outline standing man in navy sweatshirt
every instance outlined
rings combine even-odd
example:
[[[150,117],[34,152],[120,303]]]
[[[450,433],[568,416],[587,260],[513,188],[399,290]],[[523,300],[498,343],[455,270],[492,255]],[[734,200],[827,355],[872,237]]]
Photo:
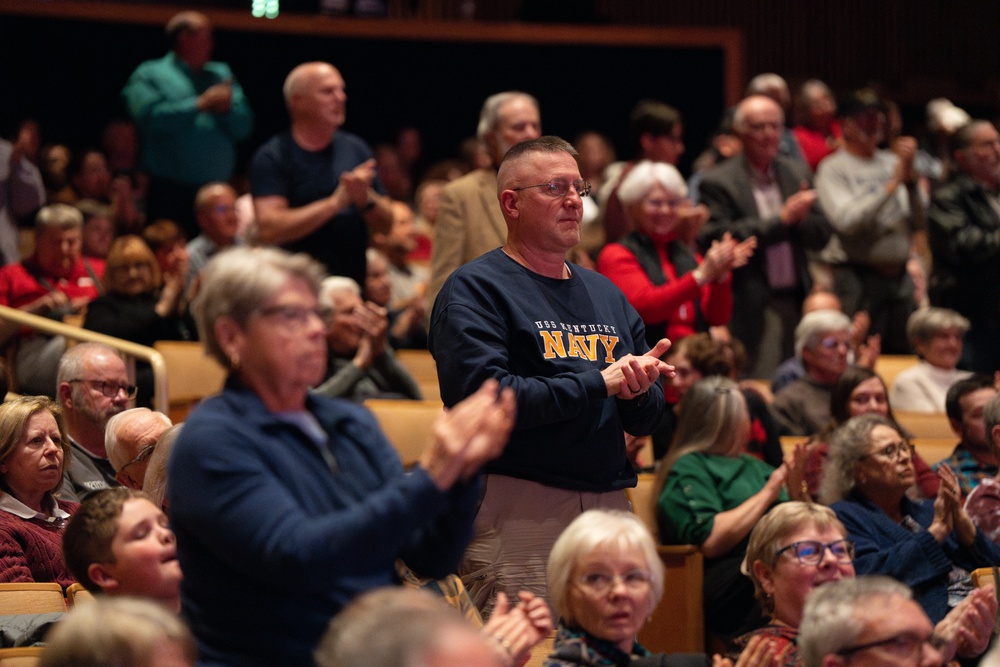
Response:
[[[521,589],[546,597],[545,567],[552,544],[571,519],[591,507],[629,510],[623,489],[636,486],[636,474],[626,455],[624,432],[641,436],[653,431],[663,408],[663,391],[656,379],[673,369],[658,358],[670,347],[664,338],[651,351],[645,343],[643,322],[618,289],[605,277],[565,261],[565,253],[579,242],[583,198],[591,186],[581,179],[574,149],[562,139],[549,136],[516,144],[507,154],[498,171],[498,199],[507,227],[506,244],[457,269],[445,283],[432,310],[429,346],[436,361],[444,404],[453,406],[490,377],[515,390],[518,417],[505,453],[486,467],[485,490],[475,524],[475,533],[459,571],[479,608],[488,614],[498,591],[512,595]]]

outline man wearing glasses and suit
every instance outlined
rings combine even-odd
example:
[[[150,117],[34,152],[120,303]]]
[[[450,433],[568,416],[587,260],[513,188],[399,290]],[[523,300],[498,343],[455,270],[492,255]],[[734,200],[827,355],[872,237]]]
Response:
[[[499,458],[485,466],[485,490],[475,522],[474,537],[458,570],[478,607],[488,614],[498,591],[511,596],[522,590],[546,597],[545,566],[552,544],[565,527],[584,510],[597,507],[629,511],[623,489],[636,486],[636,474],[626,454],[625,432],[640,436],[651,432],[663,411],[663,394],[657,378],[673,369],[658,358],[670,347],[664,338],[651,351],[645,342],[643,322],[619,290],[605,277],[565,261],[565,253],[579,242],[583,197],[589,194],[590,184],[581,179],[574,148],[558,137],[543,137],[517,144],[508,151],[497,173],[499,205],[507,227],[506,243],[457,269],[444,284],[432,311],[429,347],[436,361],[444,404],[450,407],[472,393],[485,379],[496,378],[502,387],[511,387],[517,396],[517,419],[508,446]]]

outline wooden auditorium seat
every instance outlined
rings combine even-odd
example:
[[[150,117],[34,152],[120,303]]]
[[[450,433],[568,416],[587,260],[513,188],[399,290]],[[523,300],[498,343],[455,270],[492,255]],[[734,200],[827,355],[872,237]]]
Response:
[[[44,650],[44,646],[32,646],[28,647],[4,648],[0,649],[0,667],[34,667],[38,665],[42,654]]]
[[[64,595],[61,586],[54,582],[9,582],[0,584],[0,615],[33,614],[39,614],[55,612],[65,612],[67,608]]]
[[[396,450],[405,468],[415,463],[431,441],[433,436],[432,427],[434,421],[444,408],[439,401],[417,401],[401,399],[369,399],[363,403],[374,415],[383,431]]]
[[[201,343],[190,341],[158,341],[152,346],[162,354],[167,371],[167,388],[169,407],[169,416],[174,423],[179,423],[185,420],[188,414],[201,400],[220,391],[225,381],[226,371],[216,360],[206,354]]]
[[[705,636],[703,614],[703,556],[699,548],[693,545],[660,545],[657,550],[665,568],[664,577],[664,594],[660,602],[653,612],[651,621],[645,624],[639,634],[639,642],[652,652],[705,652]],[[637,488],[626,490],[633,511],[645,524],[655,538],[658,532],[653,502],[655,475],[650,473],[640,473]]]

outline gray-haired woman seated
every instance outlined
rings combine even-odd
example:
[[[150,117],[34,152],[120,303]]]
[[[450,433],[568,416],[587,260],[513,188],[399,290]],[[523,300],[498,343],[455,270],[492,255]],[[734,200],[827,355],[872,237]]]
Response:
[[[940,486],[935,501],[912,501],[905,495],[915,480],[912,447],[885,416],[866,414],[852,418],[834,432],[820,490],[820,500],[831,506],[848,531],[856,549],[854,566],[859,574],[885,574],[911,586],[915,596],[933,622],[937,622],[971,590],[967,573],[978,567],[1000,564],[1000,548],[978,531],[964,509],[957,479],[946,463],[938,467]]]
[[[634,514],[607,510],[588,510],[571,522],[554,544],[547,565],[547,582],[551,602],[560,618],[553,651],[545,667],[623,665],[668,665],[682,667],[704,667],[710,664],[706,655],[696,654],[653,655],[636,641],[637,633],[648,620],[663,594],[664,567],[657,553],[654,540],[640,520]],[[752,642],[741,658],[738,667],[772,665],[773,652],[765,640]],[[716,667],[732,666],[728,660],[716,656],[713,662]]]
[[[911,314],[907,322],[906,331],[911,344],[920,357],[918,364],[899,373],[893,382],[890,391],[890,398],[895,409],[931,413],[945,413],[947,391],[955,382],[970,376],[971,372],[957,369],[963,353],[963,339],[970,327],[970,321],[957,312],[946,308],[929,307],[919,309]]]
[[[417,467],[405,475],[398,457],[369,412],[355,404],[309,393],[326,373],[325,324],[316,300],[323,268],[307,256],[260,248],[235,248],[216,255],[205,268],[194,310],[200,334],[210,353],[230,371],[222,393],[203,402],[188,418],[171,454],[167,492],[183,571],[182,606],[201,648],[201,665],[312,666],[312,651],[330,618],[355,596],[373,588],[396,583],[395,562],[399,558],[422,577],[440,578],[453,571],[469,539],[480,492],[478,469],[502,452],[514,420],[514,395],[492,381],[438,418]]]

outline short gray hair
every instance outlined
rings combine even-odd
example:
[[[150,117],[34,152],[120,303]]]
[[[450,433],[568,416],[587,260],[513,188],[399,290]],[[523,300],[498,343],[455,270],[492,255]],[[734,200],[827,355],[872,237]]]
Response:
[[[215,323],[222,317],[230,318],[243,328],[255,310],[261,307],[281,286],[287,278],[292,277],[305,281],[314,294],[318,294],[324,271],[323,266],[304,253],[292,254],[286,251],[273,248],[256,248],[239,246],[222,251],[210,260],[202,271],[202,286],[192,305],[192,311],[196,321],[199,335],[209,353],[227,369],[232,371],[232,363],[222,349],[215,332]]]
[[[823,475],[818,495],[821,502],[828,505],[844,498],[855,488],[856,482],[855,468],[857,464],[869,454],[872,430],[880,425],[889,427],[898,433],[898,427],[886,417],[875,413],[868,413],[851,418],[835,430],[830,438],[829,455],[823,467]]]
[[[159,420],[167,428],[173,425],[168,415],[142,407],[137,407],[126,410],[115,415],[110,418],[105,428],[105,447],[108,460],[117,473],[133,459],[138,455],[138,451],[127,451],[121,440],[122,433],[132,420],[141,417],[144,422],[147,417]]]
[[[354,280],[348,277],[342,276],[328,276],[321,282],[318,298],[320,305],[325,308],[334,308],[334,294],[344,292],[359,296],[361,295],[361,289],[358,283]]]
[[[803,667],[821,667],[825,655],[835,654],[852,646],[865,629],[864,625],[856,612],[870,606],[875,599],[900,598],[911,600],[913,595],[907,586],[892,578],[879,575],[870,575],[830,582],[815,590],[808,598],[799,628],[798,641]]]
[[[93,355],[100,353],[121,358],[118,352],[109,346],[102,343],[87,342],[75,345],[67,350],[60,359],[58,367],[56,381],[58,385],[80,377],[83,371],[86,361]]]
[[[785,98],[785,102],[790,101],[791,97],[787,82],[781,75],[771,72],[758,74],[749,81],[745,91],[745,96],[760,95],[773,98],[771,92],[777,90]],[[784,106],[781,101],[775,100],[780,106]]]
[[[622,181],[618,188],[618,197],[622,204],[626,206],[636,203],[643,199],[655,185],[659,185],[672,194],[686,198],[688,191],[685,181],[677,169],[672,164],[643,160],[636,164],[628,173]]]
[[[145,477],[143,481],[143,492],[147,494],[152,502],[158,507],[162,508],[167,489],[168,475],[167,465],[173,446],[183,427],[183,422],[173,425],[161,434],[149,459]]]
[[[528,93],[520,91],[505,91],[491,96],[486,99],[481,109],[476,136],[481,142],[487,136],[496,130],[499,120],[499,112],[501,107],[508,102],[518,98],[528,100],[538,111],[539,107],[537,99]]]
[[[331,620],[313,655],[317,667],[338,667],[342,665],[366,664],[375,667],[422,667],[434,653],[457,632],[484,642],[489,641],[440,598],[425,591],[399,587],[385,587],[370,591],[356,598]]]
[[[144,665],[164,640],[176,643],[188,661],[193,664],[197,655],[196,645],[190,632],[178,615],[151,601],[131,598],[99,596],[93,601],[76,606],[60,621],[46,637],[47,646],[38,663],[40,667],[103,667],[110,664]]]
[[[577,563],[600,545],[613,545],[622,548],[634,548],[642,552],[651,576],[649,593],[651,609],[655,607],[663,593],[664,568],[657,552],[654,539],[640,519],[630,512],[594,509],[582,513],[565,528],[553,546],[548,559],[546,574],[549,598],[555,610],[568,625],[575,625],[577,621],[568,600],[571,581]]]
[[[65,230],[83,227],[83,213],[75,207],[65,204],[56,203],[42,207],[35,216],[35,231],[40,233],[50,229]]]
[[[796,357],[801,358],[803,349],[814,347],[822,335],[839,331],[851,332],[851,321],[849,317],[840,311],[830,310],[817,310],[804,315],[794,330],[794,348]]]
[[[964,336],[970,328],[969,320],[954,310],[936,307],[923,307],[914,311],[908,319],[906,326],[906,333],[909,340],[912,345],[929,342],[939,333],[948,329],[958,329],[960,334]]]

